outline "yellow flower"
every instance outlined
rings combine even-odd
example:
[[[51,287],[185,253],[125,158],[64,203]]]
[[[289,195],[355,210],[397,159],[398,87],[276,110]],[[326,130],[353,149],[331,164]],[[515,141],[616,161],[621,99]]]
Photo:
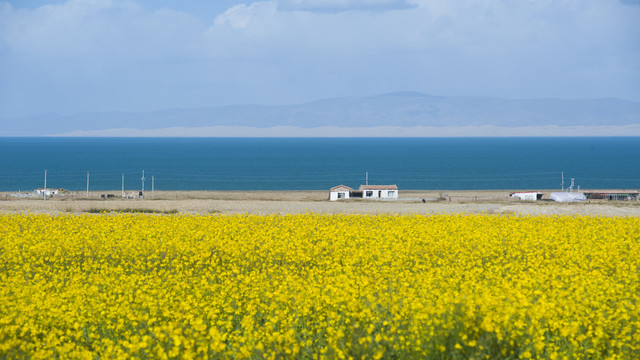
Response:
[[[176,216],[106,214],[48,216],[28,214],[0,215],[0,357],[39,358],[61,357],[86,358],[242,358],[251,357],[384,358],[386,348],[399,358],[422,358],[445,352],[450,341],[469,358],[481,358],[490,353],[507,356],[565,358],[635,358],[640,320],[636,315],[640,296],[640,219],[635,217],[530,217],[478,215],[250,215]]]

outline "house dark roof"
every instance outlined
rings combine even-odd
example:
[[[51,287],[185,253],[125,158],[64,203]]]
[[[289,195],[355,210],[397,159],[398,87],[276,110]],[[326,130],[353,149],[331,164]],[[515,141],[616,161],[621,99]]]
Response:
[[[337,185],[339,186],[332,187],[330,190],[331,192],[336,191],[344,190],[348,191],[352,191],[355,190],[347,186],[343,185]]]
[[[395,185],[360,185],[359,190],[359,191],[370,190],[398,190],[397,186]]]

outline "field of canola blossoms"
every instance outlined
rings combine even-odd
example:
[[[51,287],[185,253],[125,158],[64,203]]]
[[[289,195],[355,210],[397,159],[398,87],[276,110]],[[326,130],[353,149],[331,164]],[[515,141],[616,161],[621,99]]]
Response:
[[[332,215],[210,216],[107,215],[61,216],[0,214],[0,358],[256,358],[401,358],[465,359],[534,358],[605,358],[640,359],[640,218],[490,216],[486,215],[399,216]]]

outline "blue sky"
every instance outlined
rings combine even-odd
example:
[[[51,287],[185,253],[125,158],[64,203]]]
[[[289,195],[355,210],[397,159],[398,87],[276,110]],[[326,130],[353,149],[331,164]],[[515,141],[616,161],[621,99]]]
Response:
[[[0,119],[51,113],[66,114],[93,111],[145,111],[171,108],[202,107],[236,104],[291,104],[331,97],[368,95],[399,91],[413,91],[446,96],[491,96],[511,98],[589,98],[612,97],[640,101],[640,0],[274,0],[270,1],[76,0],[61,1],[17,0],[0,2]]]

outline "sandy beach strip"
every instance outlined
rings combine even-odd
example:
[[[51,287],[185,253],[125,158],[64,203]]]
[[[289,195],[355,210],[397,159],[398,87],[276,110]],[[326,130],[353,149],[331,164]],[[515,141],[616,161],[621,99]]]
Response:
[[[9,193],[0,193],[0,213],[35,213],[58,214],[72,213],[76,214],[106,211],[127,211],[202,214],[293,214],[308,213],[331,214],[481,214],[556,215],[629,216],[640,216],[640,201],[615,201],[597,200],[575,203],[558,203],[547,200],[552,190],[542,191],[545,195],[542,201],[523,201],[508,197],[514,190],[444,191],[408,190],[400,191],[399,200],[370,200],[356,199],[328,202],[329,191],[154,191],[153,198],[150,190],[145,193],[145,199],[122,199],[119,191],[98,191],[90,192],[88,198],[85,192],[72,192],[63,196],[55,196],[46,200],[39,198],[21,198],[13,196]],[[102,200],[101,195],[113,194],[114,198]]]

